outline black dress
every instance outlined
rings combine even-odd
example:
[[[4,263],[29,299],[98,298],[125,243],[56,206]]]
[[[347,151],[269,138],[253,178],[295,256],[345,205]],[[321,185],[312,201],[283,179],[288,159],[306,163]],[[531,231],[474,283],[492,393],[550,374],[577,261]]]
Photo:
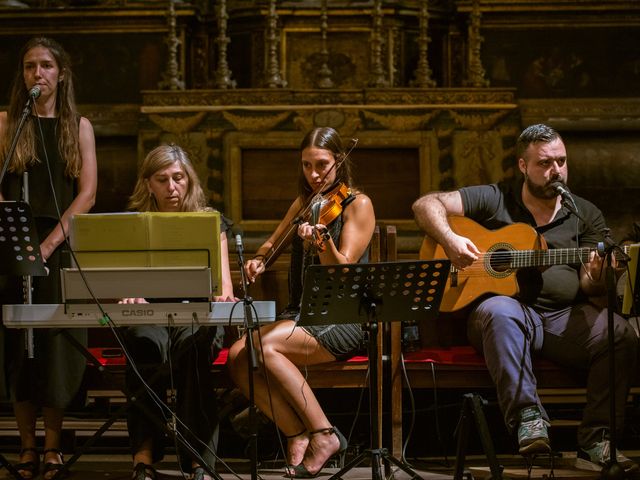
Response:
[[[301,327],[311,335],[327,350],[339,360],[349,359],[354,353],[365,350],[365,338],[361,323],[347,324],[314,325]],[[305,250],[304,241],[297,235],[292,239],[291,262],[289,272],[289,304],[284,312],[279,315],[278,319],[299,319],[300,305],[303,289],[303,281],[305,270],[308,265],[320,263],[318,257],[310,250]],[[342,213],[327,227],[335,244],[339,246],[343,222]],[[369,259],[367,249],[357,263],[367,263]]]
[[[7,355],[8,375],[12,400],[17,401],[29,400],[40,406],[65,409],[78,390],[84,373],[86,361],[82,355],[64,336],[61,329],[48,329],[36,328],[34,332],[34,358],[30,360],[24,347],[26,331],[9,329],[5,332],[5,350]],[[44,140],[44,146],[38,133],[37,153],[40,161],[28,168],[29,201],[35,221],[39,239],[41,243],[58,223],[57,203],[60,215],[70,206],[76,194],[76,180],[65,175],[65,163],[58,149],[58,118],[39,118]],[[64,242],[52,253],[46,264],[50,271],[47,277],[33,277],[32,303],[62,303],[60,269],[69,266],[68,255]],[[4,277],[1,303],[23,303],[22,278]],[[7,174],[3,187],[4,198],[8,200],[20,200],[22,196],[22,175]],[[82,345],[87,345],[87,331],[83,328],[66,330]],[[50,165],[51,178],[46,165]],[[34,116],[28,121],[36,121]],[[36,132],[41,128],[36,124]]]

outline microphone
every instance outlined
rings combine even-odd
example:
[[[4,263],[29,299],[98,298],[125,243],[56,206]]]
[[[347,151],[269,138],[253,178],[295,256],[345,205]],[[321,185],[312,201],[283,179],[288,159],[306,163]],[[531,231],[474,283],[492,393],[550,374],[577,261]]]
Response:
[[[36,99],[40,96],[41,92],[40,87],[36,85],[30,89],[28,93],[28,97],[23,110],[23,118],[27,119],[26,118],[29,114],[31,110]]]
[[[248,304],[250,303],[250,298],[247,293],[248,289],[248,284],[247,275],[244,268],[245,261],[244,259],[243,252],[244,248],[243,247],[242,235],[239,233],[235,233],[235,241],[238,260],[238,264],[240,269],[241,275],[241,283],[245,305],[245,316],[248,324],[252,325],[253,323],[251,319],[251,312]]]
[[[555,190],[557,194],[561,196],[563,200],[573,202],[573,200],[570,194],[570,192],[568,188],[565,184],[559,181],[558,181],[551,183],[551,187]]]
[[[41,94],[41,90],[39,86],[37,85],[30,89],[28,94],[30,99],[33,100],[38,99]]]
[[[244,256],[244,249],[242,235],[240,232],[236,231],[235,234],[235,241],[236,249],[238,264],[244,276],[244,265],[245,261]]]
[[[243,244],[242,237],[240,234],[236,234],[235,237],[236,248],[239,253],[241,254],[243,251]]]
[[[558,181],[551,183],[551,187],[555,190],[558,195],[560,195],[565,206],[571,206],[577,210],[577,207],[571,194],[568,188],[562,181]]]

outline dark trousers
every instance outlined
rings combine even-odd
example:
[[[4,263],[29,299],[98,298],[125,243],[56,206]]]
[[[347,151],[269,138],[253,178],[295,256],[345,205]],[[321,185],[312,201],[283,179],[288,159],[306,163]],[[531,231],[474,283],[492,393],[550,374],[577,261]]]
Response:
[[[166,403],[167,389],[172,387],[177,392],[175,406],[171,406],[178,419],[176,423],[179,435],[201,455],[206,463],[213,468],[218,438],[218,409],[211,370],[213,340],[219,333],[216,327],[181,327],[138,326],[125,329],[125,337],[128,350],[145,382],[151,379],[161,367],[166,369],[150,387],[161,401]],[[162,459],[164,453],[165,431],[162,425],[171,419],[171,414],[158,406],[146,390],[132,402],[127,419],[132,453],[136,454],[144,440],[153,439],[153,463]],[[130,395],[141,389],[142,383],[129,364],[126,376],[126,385]],[[178,449],[183,469],[190,472],[192,455],[179,441]],[[169,363],[174,374],[169,375]],[[150,418],[146,412],[150,412],[154,418]]]
[[[469,338],[472,344],[483,353],[488,369],[497,389],[498,401],[508,427],[513,430],[518,426],[520,409],[537,404],[545,416],[537,393],[535,377],[532,366],[532,355],[538,354],[559,364],[586,374],[587,400],[577,438],[579,447],[587,448],[607,437],[609,424],[609,379],[607,311],[588,303],[579,304],[552,312],[540,312],[510,297],[496,296],[488,299],[479,304],[471,314],[469,324]],[[619,430],[624,424],[624,410],[630,384],[636,374],[638,339],[635,332],[625,319],[615,314],[614,323],[616,377],[614,382],[616,401],[616,424]]]

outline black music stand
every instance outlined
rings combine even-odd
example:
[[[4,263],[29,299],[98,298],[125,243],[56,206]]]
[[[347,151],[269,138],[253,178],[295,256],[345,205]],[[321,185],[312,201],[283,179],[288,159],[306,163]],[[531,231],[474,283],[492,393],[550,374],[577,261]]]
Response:
[[[0,274],[16,276],[46,276],[47,274],[41,255],[38,237],[29,204],[21,201],[1,201],[0,206],[0,260]]]
[[[47,275],[41,256],[38,238],[29,204],[21,201],[1,201],[0,206],[0,274],[12,276],[43,276]],[[22,478],[18,471],[0,453],[0,465],[4,466],[14,478],[21,480]]]
[[[408,464],[391,456],[387,449],[377,445],[381,427],[373,411],[378,402],[377,358],[378,354],[377,335],[379,321],[427,320],[435,317],[438,313],[450,266],[450,260],[409,261],[368,264],[315,265],[308,267],[305,274],[299,325],[358,323],[368,324],[369,333],[368,349],[371,447],[356,457],[329,479],[337,479],[367,458],[371,458],[372,480],[383,480],[381,461],[385,462],[386,468],[390,461],[414,479],[422,479]]]

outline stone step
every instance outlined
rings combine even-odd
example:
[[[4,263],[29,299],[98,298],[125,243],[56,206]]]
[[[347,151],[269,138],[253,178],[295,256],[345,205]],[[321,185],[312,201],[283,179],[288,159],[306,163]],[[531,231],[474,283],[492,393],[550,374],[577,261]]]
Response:
[[[76,436],[88,437],[94,434],[104,423],[106,419],[89,419],[70,417],[65,417],[63,425],[63,430],[74,431]],[[14,417],[0,417],[0,436],[18,436],[18,431]],[[122,419],[117,419],[103,435],[106,436],[128,436],[127,429],[126,420]],[[36,423],[36,433],[39,437],[44,435],[44,426],[43,422],[40,418]]]

